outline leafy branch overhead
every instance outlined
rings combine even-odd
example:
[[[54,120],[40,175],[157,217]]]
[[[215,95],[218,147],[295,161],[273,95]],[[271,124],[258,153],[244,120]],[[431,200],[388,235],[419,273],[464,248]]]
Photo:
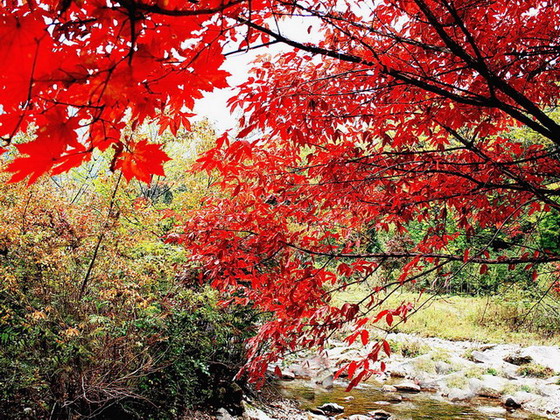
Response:
[[[1,136],[15,158],[8,167],[14,181],[62,172],[89,159],[94,150],[114,149],[113,169],[121,169],[125,178],[149,182],[152,175],[162,175],[166,156],[159,145],[131,139],[126,129],[155,121],[162,131],[188,125],[194,103],[206,91],[227,87],[227,73],[220,67],[232,52],[283,43],[287,52],[258,59],[248,79],[228,102],[232,110],[242,110],[239,134],[227,133],[198,161],[198,169],[218,175],[223,195],[209,197],[185,224],[184,234],[168,238],[188,248],[205,275],[219,288],[234,291],[234,300],[275,314],[250,343],[249,373],[258,378],[279,354],[300,347],[322,346],[334,331],[354,322],[353,337],[370,342],[363,326],[406,317],[414,310],[407,302],[379,317],[375,315],[389,287],[421,281],[446,284],[471,265],[482,276],[499,266],[526,271],[534,280],[546,266],[554,289],[557,276],[558,247],[550,235],[539,239],[538,221],[560,211],[558,198],[560,127],[557,110],[560,94],[560,3],[552,1],[501,0],[271,1],[216,0],[184,1],[87,1],[79,2],[42,1],[3,7],[0,29]],[[331,302],[331,292],[356,283],[370,284],[371,293],[361,302],[340,307]],[[367,359],[350,368],[360,380],[372,373],[384,344],[376,343]],[[37,127],[35,140],[9,147],[14,135],[33,126]],[[290,31],[303,23],[313,35],[306,40]],[[374,244],[376,235],[392,236],[384,245]]]

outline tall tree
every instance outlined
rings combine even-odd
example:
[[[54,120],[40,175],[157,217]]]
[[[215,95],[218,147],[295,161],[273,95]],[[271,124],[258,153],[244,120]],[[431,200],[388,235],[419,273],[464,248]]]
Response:
[[[388,282],[372,288],[370,296],[360,304],[330,305],[330,292],[353,282],[364,282],[386,264],[397,259],[402,268],[396,284],[412,282],[423,276],[436,276],[444,281],[456,275],[458,265],[477,264],[482,275],[493,265],[523,266],[529,270],[560,260],[557,251],[516,245],[515,252],[489,253],[492,242],[471,247],[469,240],[481,230],[494,229],[512,238],[527,229],[521,224],[531,213],[559,211],[558,190],[560,126],[554,112],[559,100],[560,4],[545,0],[388,0],[379,2],[333,1],[89,1],[80,2],[40,2],[5,6],[2,23],[3,55],[0,83],[3,94],[2,134],[6,141],[33,122],[39,127],[35,141],[15,146],[23,155],[9,166],[15,180],[60,172],[87,159],[93,149],[115,147],[114,169],[121,168],[125,177],[145,180],[161,172],[165,156],[156,145],[133,141],[122,135],[127,119],[137,124],[153,118],[165,129],[188,123],[188,110],[202,91],[225,86],[224,52],[280,42],[294,49],[282,55],[259,60],[252,75],[229,104],[244,111],[237,139],[226,136],[200,161],[200,169],[219,171],[228,199],[209,199],[205,210],[194,215],[181,240],[217,286],[235,291],[235,298],[275,314],[252,342],[249,372],[261,376],[270,360],[289,348],[322,345],[333,330],[353,321],[357,327],[349,339],[367,340],[366,323],[408,316],[410,304],[374,315]],[[414,222],[426,225],[425,234],[392,249],[373,249],[366,244],[372,232],[385,230],[403,235]],[[355,383],[372,372],[373,363],[387,346],[383,341],[374,345],[368,358],[349,367]],[[291,36],[281,22],[306,19],[319,42],[307,42]]]

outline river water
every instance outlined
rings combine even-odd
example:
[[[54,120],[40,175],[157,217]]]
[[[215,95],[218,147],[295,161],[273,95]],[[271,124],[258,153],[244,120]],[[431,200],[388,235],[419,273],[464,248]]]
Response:
[[[346,384],[336,382],[331,390],[316,386],[309,381],[296,380],[282,382],[280,386],[282,391],[286,397],[298,401],[304,410],[312,409],[329,402],[336,403],[345,407],[345,412],[336,418],[343,418],[355,414],[366,414],[371,411],[382,410],[391,413],[395,420],[435,419],[440,420],[465,419],[474,420],[523,419],[538,420],[547,418],[521,410],[506,411],[497,399],[477,398],[466,402],[454,403],[445,400],[433,393],[421,392],[417,394],[400,393],[404,401],[397,403],[387,403],[388,394],[381,391],[382,383],[372,380],[360,385],[349,392],[345,392]],[[352,401],[347,397],[353,397]]]

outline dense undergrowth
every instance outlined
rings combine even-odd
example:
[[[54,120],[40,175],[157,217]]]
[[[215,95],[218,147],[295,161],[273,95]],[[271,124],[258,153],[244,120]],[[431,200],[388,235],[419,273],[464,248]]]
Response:
[[[165,243],[163,239],[176,221],[164,209],[184,209],[198,205],[202,188],[208,188],[209,182],[200,175],[185,175],[187,164],[196,154],[196,150],[185,156],[184,150],[208,140],[212,131],[204,124],[198,131],[198,139],[188,138],[189,144],[179,144],[181,139],[169,139],[165,147],[183,149],[168,169],[168,179],[154,179],[150,187],[136,183],[126,184],[119,175],[109,172],[110,159],[101,155],[92,163],[67,175],[41,180],[33,185],[7,184],[5,177],[0,180],[0,416],[7,419],[86,419],[173,419],[198,406],[226,406],[234,412],[241,398],[241,390],[233,378],[244,362],[244,340],[253,333],[255,313],[245,308],[220,306],[218,292],[200,284],[200,273],[188,266],[188,258],[182,248]]]
[[[381,336],[387,331],[413,333],[456,340],[474,340],[486,342],[514,342],[527,345],[536,344],[560,344],[560,290],[555,271],[557,265],[553,263],[541,265],[537,268],[531,264],[512,266],[498,264],[485,267],[469,266],[460,261],[452,262],[445,277],[434,273],[421,277],[417,281],[400,284],[398,280],[404,263],[396,261],[386,264],[364,281],[358,282],[349,279],[347,287],[338,287],[333,295],[335,306],[369,301],[373,290],[382,290],[373,301],[375,311],[394,308],[405,302],[411,302],[413,309],[407,319],[388,325],[382,320],[372,325],[372,330],[379,329]],[[508,234],[496,227],[477,229],[473,235],[460,234],[456,240],[458,244],[484,251],[491,257],[498,259],[503,255],[514,255],[521,249],[539,249],[545,252],[556,252],[560,247],[560,214],[554,210],[537,216],[529,214],[514,234]],[[406,233],[371,231],[364,232],[364,252],[402,252],[407,250],[424,235],[429,226],[414,222]]]

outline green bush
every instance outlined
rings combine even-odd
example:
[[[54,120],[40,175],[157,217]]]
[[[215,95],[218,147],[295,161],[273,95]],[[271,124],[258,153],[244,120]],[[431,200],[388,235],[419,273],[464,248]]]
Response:
[[[123,405],[123,411],[136,412],[138,419],[171,419],[177,417],[187,408],[206,406],[226,407],[233,413],[239,412],[242,393],[239,385],[234,382],[234,377],[243,364],[244,358],[244,340],[252,334],[255,314],[252,310],[236,307],[218,310],[215,291],[205,289],[195,292],[187,291],[180,296],[190,305],[172,313],[165,322],[163,331],[165,338],[151,349],[151,356],[159,359],[160,368],[141,379],[137,387],[139,394],[148,399],[149,403],[139,400]]]
[[[557,297],[554,295],[541,290],[530,290],[517,287],[510,287],[507,291],[503,292],[499,300],[496,300],[483,323],[489,326],[500,324],[511,329],[517,329],[521,328],[527,332],[537,333],[543,337],[556,335],[560,329],[560,318],[558,315],[560,308]]]
[[[491,367],[486,370],[486,374],[494,376],[498,376],[499,373],[498,370],[492,367]]]
[[[175,419],[187,408],[212,405],[227,406],[234,411],[240,402],[239,386],[232,379],[244,361],[243,342],[252,332],[254,314],[246,309],[236,308],[218,308],[216,291],[204,289],[199,291],[185,290],[173,297],[176,307],[162,317],[163,309],[148,308],[145,313],[126,322],[117,324],[108,319],[93,318],[94,323],[104,323],[104,330],[70,337],[55,323],[44,320],[34,325],[27,325],[23,317],[11,317],[11,326],[2,328],[0,359],[0,412],[5,413],[5,418],[18,419],[28,418],[27,411],[31,410],[31,417],[46,418],[52,413],[53,418],[76,418],[91,416],[95,418],[164,419]],[[2,302],[3,314],[7,312],[7,301]]]
[[[389,343],[392,353],[401,355],[407,358],[414,358],[428,353],[430,349],[429,346],[426,345],[414,340],[400,341],[389,340]]]
[[[539,224],[540,238],[540,244],[542,248],[555,254],[560,254],[560,212],[553,210],[544,216],[542,220]]]

